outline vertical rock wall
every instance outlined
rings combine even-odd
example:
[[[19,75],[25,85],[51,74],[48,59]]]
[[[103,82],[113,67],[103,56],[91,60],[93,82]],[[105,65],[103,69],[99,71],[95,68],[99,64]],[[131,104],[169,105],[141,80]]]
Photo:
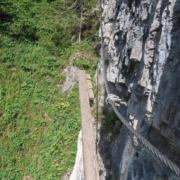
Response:
[[[103,29],[106,57],[108,59],[107,72],[107,78],[111,87],[111,91],[119,95],[128,104],[127,108],[121,107],[119,110],[130,123],[160,151],[180,167],[180,0],[104,0],[102,5],[103,11]],[[119,135],[113,144],[111,149],[112,165],[112,179],[131,180],[175,180],[180,179],[140,143],[136,138],[131,135],[124,126]]]

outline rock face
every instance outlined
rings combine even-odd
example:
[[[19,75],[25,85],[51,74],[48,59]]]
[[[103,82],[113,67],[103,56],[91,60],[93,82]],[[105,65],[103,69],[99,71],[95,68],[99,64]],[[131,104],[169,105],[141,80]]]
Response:
[[[103,11],[103,31],[105,59],[108,59],[107,72],[107,78],[112,93],[116,93],[123,101],[127,102],[128,106],[118,108],[123,115],[134,127],[139,132],[160,151],[180,167],[180,0],[105,0],[102,5]],[[107,167],[109,179],[132,180],[178,180],[180,178],[167,167],[149,151],[136,138],[131,135],[125,127],[122,127],[119,135],[111,145],[111,167]],[[100,144],[100,149],[104,148]]]
[[[68,177],[69,180],[84,180],[84,173],[83,158],[83,153],[82,138],[82,131],[79,132],[78,141],[78,145],[76,157],[76,161],[71,175],[69,179]]]
[[[66,80],[64,84],[62,89],[62,93],[66,92],[67,91],[77,83],[77,67],[73,66],[68,66],[64,71],[66,75]]]

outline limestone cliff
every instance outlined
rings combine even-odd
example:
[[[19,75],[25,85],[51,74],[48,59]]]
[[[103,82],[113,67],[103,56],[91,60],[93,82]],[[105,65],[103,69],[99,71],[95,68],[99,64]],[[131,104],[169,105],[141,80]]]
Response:
[[[105,46],[104,45],[105,58],[107,62],[107,77],[112,93],[119,95],[121,99],[127,103],[127,107],[122,106],[118,109],[128,121],[150,142],[160,151],[180,167],[180,0],[104,0],[102,5],[103,11],[103,35]],[[132,180],[178,180],[180,178],[168,168],[139,142],[136,138],[131,135],[125,127],[122,127],[118,136],[114,141],[110,143],[110,147],[105,149],[106,143],[101,136],[99,145],[100,155],[104,160],[104,171],[107,171],[106,175],[109,179]],[[105,161],[108,157],[110,162]]]

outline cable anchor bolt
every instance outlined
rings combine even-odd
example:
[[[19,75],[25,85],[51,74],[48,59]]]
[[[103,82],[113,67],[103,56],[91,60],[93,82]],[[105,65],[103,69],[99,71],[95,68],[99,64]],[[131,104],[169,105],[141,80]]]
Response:
[[[112,94],[108,94],[107,98],[106,99],[106,104],[110,104],[110,101],[115,102],[113,103],[117,106],[120,106],[121,100],[117,95]]]

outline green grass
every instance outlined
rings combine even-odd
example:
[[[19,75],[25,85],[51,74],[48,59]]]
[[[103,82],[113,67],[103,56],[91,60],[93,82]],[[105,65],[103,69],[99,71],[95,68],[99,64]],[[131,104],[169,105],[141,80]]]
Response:
[[[15,61],[12,63],[4,62],[0,70],[1,74],[0,97],[0,136],[1,134],[0,143],[0,177],[6,179],[17,179],[29,173],[33,178],[38,179],[44,177],[48,179],[56,179],[58,176],[61,177],[68,167],[72,167],[76,151],[76,141],[78,132],[80,128],[79,111],[78,88],[71,89],[67,94],[61,94],[57,84],[61,84],[64,80],[64,76],[60,75],[59,70],[59,61],[54,57],[42,57],[36,62],[29,63],[20,63],[20,61]],[[34,56],[38,55],[42,52],[36,47],[32,46],[32,51],[34,50]],[[13,57],[17,57],[16,53]]]
[[[73,64],[93,75],[96,68],[96,58],[93,46],[97,38],[92,38],[96,28],[93,27],[88,30],[83,32],[82,37],[85,39],[80,43],[76,43],[76,39],[72,40],[72,33],[79,34],[73,30],[77,22],[79,14],[78,9],[70,14],[68,11],[61,16],[60,14],[68,9],[69,5],[74,1],[68,1],[54,0],[50,1],[42,0],[37,1],[29,0],[0,0],[0,92],[0,179],[5,180],[22,180],[25,176],[29,176],[35,179],[43,179],[52,180],[61,179],[68,168],[72,168],[75,160],[78,133],[80,129],[80,119],[78,89],[77,85],[64,94],[61,94],[61,89],[65,80],[65,75],[62,73],[64,68],[70,63],[69,60],[73,53],[79,52],[80,56],[72,61]]]

